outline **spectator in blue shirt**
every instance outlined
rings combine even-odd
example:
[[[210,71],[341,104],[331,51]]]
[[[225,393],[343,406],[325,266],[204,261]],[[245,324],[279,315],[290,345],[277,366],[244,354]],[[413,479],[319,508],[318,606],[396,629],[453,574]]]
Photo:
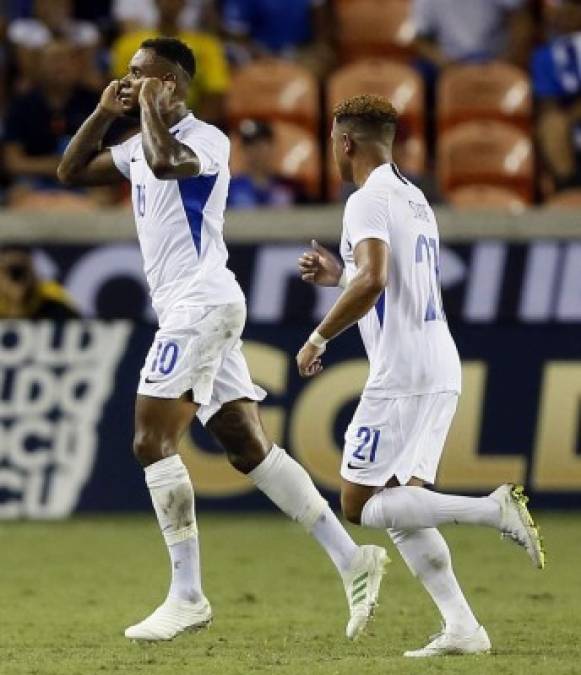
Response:
[[[581,5],[573,0],[562,0],[558,2],[552,2],[545,14],[545,26],[551,38],[547,43],[537,48],[533,54],[531,65],[533,91],[538,103],[537,131],[543,164],[553,183],[553,188],[558,190],[581,185],[581,59]]]
[[[234,176],[230,183],[228,202],[229,208],[286,207],[305,201],[303,190],[299,185],[276,174],[273,168],[274,160],[274,134],[270,125],[252,120],[242,120],[239,129],[239,134],[242,144],[245,168],[244,172]]]
[[[532,30],[531,18],[528,9],[527,0],[414,0],[413,9],[413,18],[417,35],[416,44],[418,54],[437,68],[456,62],[469,62],[502,59],[525,64],[527,59]]]
[[[229,42],[229,50],[231,58],[240,63],[256,57],[268,55],[302,60],[308,66],[322,74],[332,64],[333,58],[331,45],[332,31],[331,8],[327,0],[224,0],[222,8],[222,18],[223,26]]]

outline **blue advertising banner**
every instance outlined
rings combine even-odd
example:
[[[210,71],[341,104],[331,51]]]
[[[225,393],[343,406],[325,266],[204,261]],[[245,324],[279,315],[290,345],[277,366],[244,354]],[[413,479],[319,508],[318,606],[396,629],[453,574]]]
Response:
[[[541,239],[522,243],[511,243],[503,240],[486,239],[467,243],[442,244],[440,248],[441,282],[446,313],[450,320],[470,324],[486,325],[513,322],[525,325],[581,323],[581,241]],[[99,318],[122,318],[155,323],[142,268],[141,256],[137,242],[124,242],[97,246],[39,245],[34,251],[37,268],[43,277],[57,280],[65,286],[84,316]],[[257,324],[303,324],[317,321],[337,297],[336,289],[310,287],[297,278],[296,260],[308,245],[295,244],[229,245],[230,256],[229,265],[236,275],[247,297],[250,321]]]
[[[0,517],[56,518],[78,511],[142,510],[150,507],[142,472],[131,455],[133,405],[140,368],[154,333],[153,324],[123,320],[87,320],[59,324],[51,322],[1,321],[0,329]],[[463,361],[464,391],[438,474],[438,488],[480,495],[507,481],[525,482],[538,506],[581,507],[580,401],[581,397],[581,345],[579,325],[571,323],[543,323],[527,325],[514,321],[472,324],[457,319],[451,324]],[[352,329],[332,343],[325,357],[325,371],[313,380],[301,380],[296,371],[293,357],[312,327],[312,323],[252,321],[247,325],[245,348],[253,377],[270,392],[262,410],[264,422],[271,436],[303,463],[325,494],[336,504],[342,437],[368,372],[357,331]],[[193,476],[199,508],[230,509],[263,508],[269,503],[254,491],[247,479],[235,472],[197,424],[183,441],[182,454]]]

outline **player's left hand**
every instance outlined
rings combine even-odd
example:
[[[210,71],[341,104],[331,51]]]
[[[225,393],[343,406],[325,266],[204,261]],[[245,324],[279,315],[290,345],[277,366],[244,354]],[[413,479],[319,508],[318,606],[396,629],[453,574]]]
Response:
[[[296,358],[299,374],[303,377],[312,377],[321,372],[323,368],[320,356],[321,357],[325,350],[325,347],[317,347],[309,341],[307,341],[298,353]]]
[[[141,86],[139,97],[139,105],[152,104],[161,112],[167,111],[171,106],[171,99],[175,90],[176,83],[170,80],[162,80],[158,78],[152,77],[150,78],[145,78]]]

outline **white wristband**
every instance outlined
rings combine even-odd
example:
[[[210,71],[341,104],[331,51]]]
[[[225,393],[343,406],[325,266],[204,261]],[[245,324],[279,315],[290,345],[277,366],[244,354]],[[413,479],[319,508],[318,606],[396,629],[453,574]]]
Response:
[[[342,288],[343,289],[347,287],[348,281],[347,277],[346,270],[347,269],[343,268],[343,271],[338,283],[338,287]]]
[[[326,346],[328,340],[323,337],[316,329],[309,337],[308,341],[313,345],[318,348],[322,348]]]

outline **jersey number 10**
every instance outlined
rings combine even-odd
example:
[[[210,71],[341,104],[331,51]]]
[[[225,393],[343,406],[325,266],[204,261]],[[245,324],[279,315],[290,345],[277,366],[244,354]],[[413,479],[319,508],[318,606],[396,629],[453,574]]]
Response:
[[[439,260],[437,242],[435,238],[427,238],[421,233],[417,239],[415,253],[415,260],[417,264],[427,263],[428,268],[429,290],[427,307],[424,317],[425,321],[446,321],[443,307],[440,284],[440,275]]]

